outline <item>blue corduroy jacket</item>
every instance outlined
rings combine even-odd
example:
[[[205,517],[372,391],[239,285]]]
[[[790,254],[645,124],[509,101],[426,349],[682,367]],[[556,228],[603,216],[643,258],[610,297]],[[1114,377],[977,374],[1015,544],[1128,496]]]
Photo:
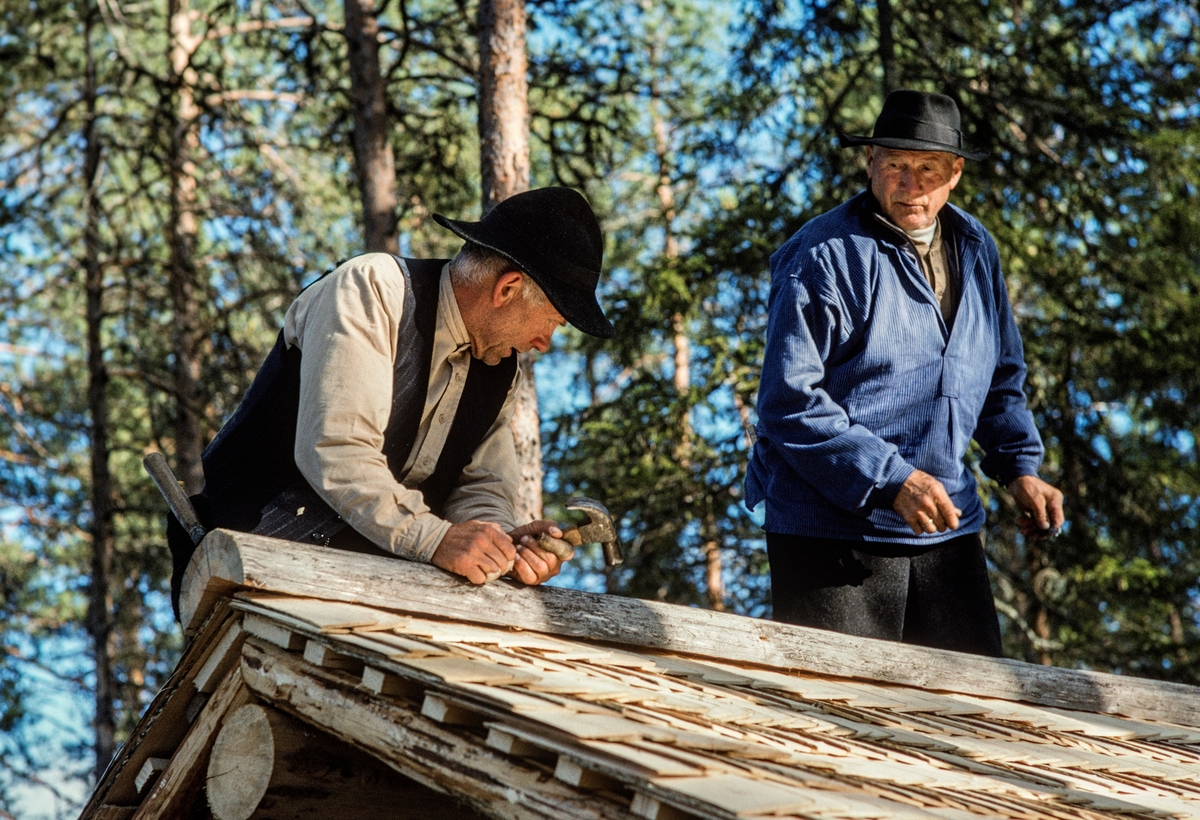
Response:
[[[1036,474],[1044,452],[1022,389],[1026,373],[1022,346],[1002,276],[997,246],[979,221],[947,204],[938,215],[958,262],[960,301],[949,333],[936,298],[904,236],[882,222],[874,196],[865,192],[807,223],[772,256],[768,331],[758,399],[758,440],[752,452],[746,482],[746,503],[752,508],[765,501],[765,527],[769,532],[915,546],[914,553],[953,537],[979,530],[985,518],[973,475],[962,460],[973,437],[985,451],[982,471],[1006,485],[1020,475]],[[915,468],[939,478],[963,515],[958,531],[916,536],[892,506],[897,492]]]

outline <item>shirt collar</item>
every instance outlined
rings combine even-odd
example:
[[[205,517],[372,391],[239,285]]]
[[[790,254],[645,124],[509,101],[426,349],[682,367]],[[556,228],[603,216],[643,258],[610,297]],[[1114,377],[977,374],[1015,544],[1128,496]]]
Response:
[[[448,341],[450,348],[448,352],[457,352],[470,347],[470,338],[462,318],[452,284],[449,269],[449,262],[442,269],[439,285],[439,296],[435,344],[444,338]]]

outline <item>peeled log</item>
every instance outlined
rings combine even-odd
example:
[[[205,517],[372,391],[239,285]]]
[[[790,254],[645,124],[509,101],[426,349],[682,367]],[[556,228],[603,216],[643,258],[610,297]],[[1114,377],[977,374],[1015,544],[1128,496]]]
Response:
[[[335,738],[315,730],[279,710],[252,704],[242,707],[227,718],[213,747],[207,773],[207,796],[215,820],[302,820],[306,818],[352,817],[364,820],[400,820],[441,816],[475,816],[447,796],[412,781],[364,753]]]

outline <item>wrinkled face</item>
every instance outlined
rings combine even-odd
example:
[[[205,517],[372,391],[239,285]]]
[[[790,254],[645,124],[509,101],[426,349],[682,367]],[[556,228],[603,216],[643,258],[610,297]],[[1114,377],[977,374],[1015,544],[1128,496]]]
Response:
[[[492,289],[489,310],[481,312],[475,326],[468,328],[471,338],[472,355],[493,366],[513,352],[524,353],[532,348],[545,353],[550,345],[552,335],[557,328],[565,325],[566,321],[550,302],[535,306],[520,293],[525,281],[521,273],[505,273],[497,280]]]
[[[964,162],[963,158],[947,152],[898,150],[869,145],[866,149],[867,170],[871,185],[871,190],[888,219],[903,230],[919,230],[930,227],[960,179]]]

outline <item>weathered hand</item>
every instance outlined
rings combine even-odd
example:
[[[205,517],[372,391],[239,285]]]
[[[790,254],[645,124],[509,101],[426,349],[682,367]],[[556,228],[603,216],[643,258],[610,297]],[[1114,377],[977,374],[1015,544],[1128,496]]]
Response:
[[[497,523],[474,520],[452,525],[446,532],[431,558],[431,563],[450,572],[464,576],[473,584],[483,584],[495,579],[512,570],[517,557],[517,551],[512,539]]]
[[[927,473],[916,469],[904,483],[894,502],[893,507],[913,530],[914,534],[929,534],[957,529],[961,512],[954,505],[941,482]]]
[[[1036,476],[1028,475],[1019,477],[1009,484],[1008,488],[1019,508],[1026,514],[1017,521],[1023,535],[1029,538],[1039,539],[1051,537],[1057,534],[1064,521],[1063,500],[1063,492]]]
[[[535,543],[539,535],[545,533],[557,538],[561,538],[563,534],[561,530],[555,522],[547,520],[536,520],[510,531],[509,535],[516,544],[525,543],[527,538],[529,543]]]
[[[545,534],[558,539],[564,534],[554,522],[543,520],[537,520],[513,530],[508,534],[517,545],[517,557],[510,575],[527,584],[534,585],[542,583],[558,574],[564,560],[550,552],[540,548],[537,543],[538,535]]]

